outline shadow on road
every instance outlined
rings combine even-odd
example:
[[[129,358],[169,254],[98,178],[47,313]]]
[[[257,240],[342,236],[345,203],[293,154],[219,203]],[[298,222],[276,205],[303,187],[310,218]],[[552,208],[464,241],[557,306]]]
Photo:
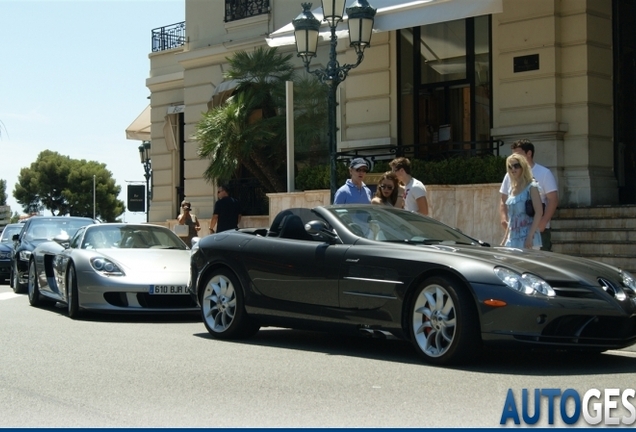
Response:
[[[188,322],[201,322],[201,311],[191,312],[150,313],[148,312],[142,313],[120,312],[88,312],[84,311],[77,320],[83,321],[100,322],[137,323],[145,323],[149,324],[158,323],[168,323],[173,322],[177,323]],[[45,302],[37,309],[47,310],[65,316],[67,315],[67,308],[66,304],[50,302]]]
[[[556,376],[563,376],[587,374],[633,374],[636,370],[636,354],[632,352],[611,351],[603,354],[590,354],[547,351],[486,349],[483,354],[462,365],[449,367],[453,369],[476,372],[517,375]],[[274,328],[265,328],[258,332],[254,337],[239,341],[218,341],[222,343],[236,343],[318,352],[330,355],[359,357],[375,360],[396,362],[408,364],[420,364],[424,367],[432,367],[421,359],[411,344],[405,341],[389,339],[376,339],[358,336]],[[194,336],[212,339],[209,333],[199,333]]]

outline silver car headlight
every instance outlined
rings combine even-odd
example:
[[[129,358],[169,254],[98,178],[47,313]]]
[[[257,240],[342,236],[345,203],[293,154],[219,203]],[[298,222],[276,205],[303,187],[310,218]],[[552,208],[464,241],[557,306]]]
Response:
[[[528,273],[520,274],[507,268],[501,267],[495,267],[494,272],[505,285],[514,290],[527,295],[533,295],[537,293],[550,297],[554,297],[556,294],[552,287],[547,282],[535,275]]]
[[[631,273],[627,272],[628,271],[621,270],[620,275],[621,273],[622,281],[623,285],[629,289],[633,291],[632,292],[636,294],[636,281]]]
[[[95,257],[90,259],[91,266],[98,272],[102,273],[109,276],[125,276],[124,272],[113,262],[107,259],[99,257]]]
[[[19,255],[19,259],[22,261],[29,261],[32,254],[32,252],[28,250],[21,250],[18,255]]]

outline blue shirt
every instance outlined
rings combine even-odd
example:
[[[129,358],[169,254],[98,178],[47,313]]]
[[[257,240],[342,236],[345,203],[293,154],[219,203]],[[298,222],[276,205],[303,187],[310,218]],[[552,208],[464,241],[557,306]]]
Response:
[[[351,179],[348,179],[345,184],[336,191],[334,198],[334,204],[370,204],[372,196],[371,190],[363,183],[361,188],[354,184]]]

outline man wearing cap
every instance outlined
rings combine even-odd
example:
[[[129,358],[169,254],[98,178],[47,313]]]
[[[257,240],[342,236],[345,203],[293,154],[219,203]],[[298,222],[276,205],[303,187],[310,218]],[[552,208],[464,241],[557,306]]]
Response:
[[[345,184],[336,191],[334,198],[334,204],[370,204],[372,196],[371,190],[365,185],[363,181],[369,169],[369,164],[364,158],[355,158],[350,162],[349,169],[351,178],[347,180]]]

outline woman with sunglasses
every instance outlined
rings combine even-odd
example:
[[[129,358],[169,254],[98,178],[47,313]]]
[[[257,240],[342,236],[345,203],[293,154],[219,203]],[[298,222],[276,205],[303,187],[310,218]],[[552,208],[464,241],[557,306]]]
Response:
[[[508,211],[508,227],[501,244],[507,247],[532,249],[540,249],[542,244],[539,228],[539,224],[543,214],[543,208],[540,196],[538,183],[533,179],[531,169],[525,157],[514,152],[506,159],[508,174],[511,181],[510,189],[506,203]],[[533,218],[526,213],[526,203],[530,199],[535,212]]]
[[[380,179],[375,195],[371,201],[371,204],[385,205],[399,208],[403,208],[403,201],[399,196],[399,183],[396,175],[390,171],[386,171]]]

